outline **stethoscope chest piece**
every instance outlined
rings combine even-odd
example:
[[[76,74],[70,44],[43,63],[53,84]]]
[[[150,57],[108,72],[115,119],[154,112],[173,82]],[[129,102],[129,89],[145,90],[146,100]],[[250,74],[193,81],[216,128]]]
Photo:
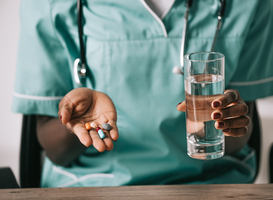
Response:
[[[180,74],[184,75],[183,71],[182,70],[182,69],[177,66],[174,66],[172,70],[173,73],[176,74]]]
[[[73,72],[74,78],[74,79],[79,86],[83,86],[85,81],[87,70],[86,71],[86,66],[83,64],[81,62],[79,58],[77,58],[74,62]]]

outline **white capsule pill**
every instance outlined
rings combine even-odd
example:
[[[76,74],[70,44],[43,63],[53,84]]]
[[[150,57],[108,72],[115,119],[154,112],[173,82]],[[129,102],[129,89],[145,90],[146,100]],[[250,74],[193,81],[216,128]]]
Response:
[[[91,127],[96,129],[98,126],[95,122],[92,122],[90,125]]]

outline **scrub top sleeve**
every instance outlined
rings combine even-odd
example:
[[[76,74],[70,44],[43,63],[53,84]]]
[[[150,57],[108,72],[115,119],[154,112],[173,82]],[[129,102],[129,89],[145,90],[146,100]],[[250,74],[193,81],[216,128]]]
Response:
[[[59,41],[58,36],[51,18],[51,6],[50,1],[44,0],[40,1],[34,0],[21,0],[21,25],[19,43],[17,60],[16,77],[12,109],[15,112],[26,114],[35,114],[53,116],[57,116],[58,110],[58,103],[66,93],[73,89],[73,85],[71,77],[70,68],[68,60],[68,54],[66,50]]]
[[[258,1],[256,12],[253,18],[253,21],[247,33],[240,57],[237,70],[234,75],[231,81],[228,85],[228,88],[238,89],[242,97],[246,101],[251,101],[268,96],[273,95],[273,36],[273,5],[272,1]]]

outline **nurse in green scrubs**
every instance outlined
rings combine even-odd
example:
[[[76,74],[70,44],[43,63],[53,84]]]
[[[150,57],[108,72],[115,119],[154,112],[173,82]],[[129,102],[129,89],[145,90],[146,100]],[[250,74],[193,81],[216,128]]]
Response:
[[[179,54],[183,25],[182,20],[186,9],[184,0],[176,0],[161,19],[144,0],[86,0],[83,8],[84,22],[83,26],[85,41],[87,64],[89,73],[85,88],[79,88],[73,77],[73,62],[79,55],[77,24],[76,0],[65,1],[61,0],[50,1],[22,0],[21,11],[21,28],[13,107],[13,111],[28,114],[36,114],[38,119],[38,138],[46,153],[42,176],[41,187],[113,186],[151,184],[195,184],[218,183],[250,183],[254,181],[255,173],[255,151],[246,144],[249,134],[245,132],[249,120],[245,115],[247,106],[244,101],[253,101],[273,94],[273,50],[272,39],[273,5],[272,0],[267,0],[262,3],[257,0],[244,1],[240,0],[227,1],[225,16],[222,28],[218,35],[215,51],[223,53],[226,58],[225,82],[227,93],[221,98],[215,100],[214,109],[221,113],[220,121],[227,122],[223,128],[226,135],[243,137],[227,137],[226,155],[219,159],[207,161],[191,159],[186,152],[185,113],[185,103],[177,104],[185,99],[183,75],[172,74],[172,68],[179,65]],[[217,0],[194,1],[190,12],[185,53],[200,51],[210,51],[217,21]],[[93,121],[100,123],[108,122],[113,128],[102,141],[95,131],[87,132],[84,128],[84,123]],[[226,117],[233,117],[233,126],[228,123]],[[223,107],[235,102],[234,106],[227,108]]]

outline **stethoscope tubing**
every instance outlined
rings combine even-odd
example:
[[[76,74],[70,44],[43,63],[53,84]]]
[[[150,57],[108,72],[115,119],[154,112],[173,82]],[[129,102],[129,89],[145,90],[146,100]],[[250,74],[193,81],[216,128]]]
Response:
[[[180,55],[180,68],[174,70],[173,69],[174,73],[179,73],[183,75],[184,75],[183,68],[184,70],[184,57],[185,53],[186,37],[188,21],[188,18],[191,6],[192,6],[193,0],[186,0],[185,4],[187,8],[186,13],[185,11],[183,22],[184,20],[184,28],[182,34],[181,42]],[[218,18],[216,29],[213,40],[212,45],[210,51],[213,52],[215,48],[216,43],[218,34],[221,29],[222,25],[222,18],[224,15],[226,3],[226,0],[219,0],[219,8],[217,14],[217,20]],[[209,57],[208,59],[210,59]]]
[[[78,34],[80,46],[80,56],[81,64],[85,64],[86,63],[85,52],[83,38],[83,18],[82,20],[83,16],[82,11],[83,7],[82,4],[82,0],[78,0],[77,5],[78,14],[77,18],[78,30]]]
[[[77,58],[74,62],[74,67],[73,71],[74,75],[74,78],[76,82],[79,86],[83,86],[86,78],[87,69],[86,64],[85,50],[83,38],[84,37],[83,32],[83,10],[82,12],[83,7],[82,2],[84,0],[78,0],[77,3],[77,10],[78,14],[77,18],[78,28],[79,41],[80,49],[80,58]],[[184,26],[182,34],[180,50],[180,68],[176,66],[173,70],[174,73],[180,74],[184,75],[183,71],[184,65],[184,60],[186,41],[186,37],[188,26],[188,18],[193,1],[194,0],[185,0],[185,4],[187,8],[186,12],[185,12],[183,20]],[[213,52],[215,48],[216,43],[219,31],[221,30],[222,24],[223,23],[222,19],[224,15],[226,4],[226,0],[219,0],[219,8],[217,14],[217,20],[218,18],[216,29],[214,36],[212,45],[210,51]]]
[[[181,74],[183,74],[184,58],[183,58],[185,54],[185,48],[186,36],[188,21],[189,12],[192,4],[192,0],[187,0],[186,3],[187,10],[186,11],[184,15],[183,22],[184,20],[184,26],[182,34],[181,42],[180,53],[180,58]]]
[[[78,33],[80,48],[80,58],[77,58],[74,62],[73,73],[75,81],[78,85],[79,87],[84,86],[87,74],[86,60],[85,53],[83,37],[84,37],[83,32],[83,26],[82,22],[83,20],[82,7],[83,9],[82,2],[84,0],[78,0],[77,3],[77,14]]]

